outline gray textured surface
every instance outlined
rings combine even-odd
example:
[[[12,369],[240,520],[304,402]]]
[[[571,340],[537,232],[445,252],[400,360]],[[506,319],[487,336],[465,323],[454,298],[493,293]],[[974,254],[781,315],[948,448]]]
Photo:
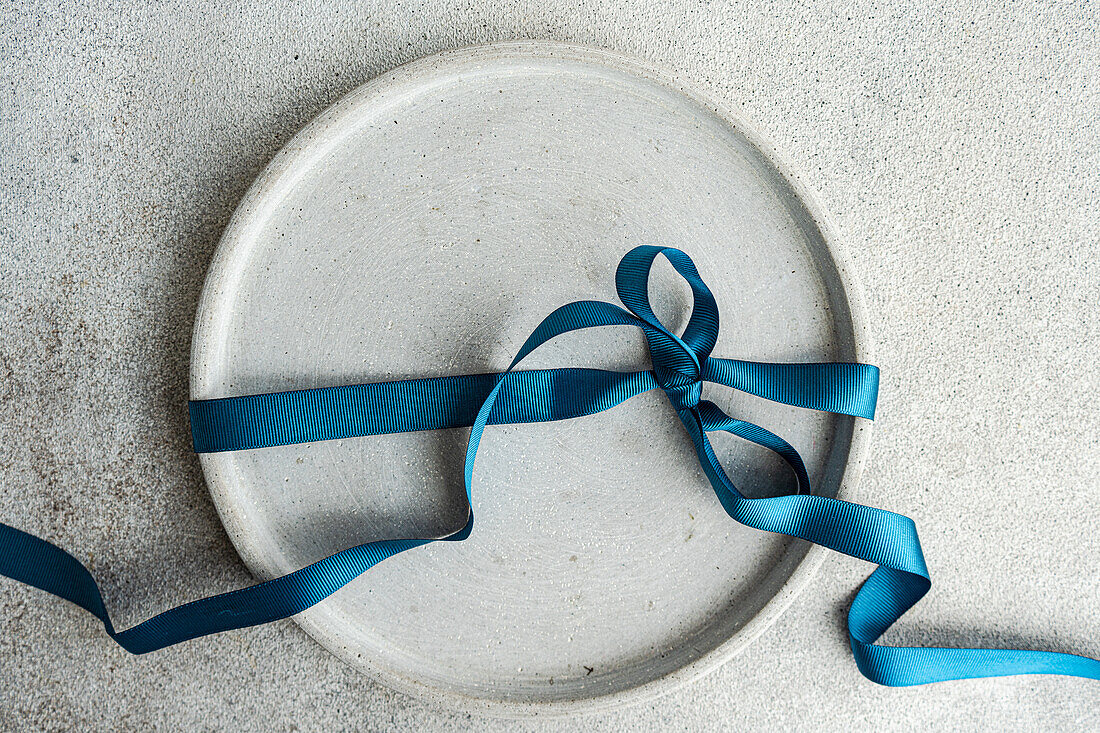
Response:
[[[218,522],[187,444],[185,406],[190,328],[204,269],[222,227],[249,182],[292,133],[345,91],[402,61],[466,43],[525,37],[562,39],[632,52],[673,67],[754,120],[796,164],[845,232],[875,329],[884,382],[871,459],[856,498],[908,514],[918,521],[934,580],[932,593],[888,637],[896,643],[1018,644],[1100,655],[1100,554],[1096,550],[1100,420],[1095,304],[1100,298],[1099,17],[1090,7],[958,8],[926,15],[880,7],[704,6],[682,1],[602,8],[593,4],[318,6],[249,11],[101,8],[89,15],[77,5],[7,15],[1,20],[0,262],[0,517],[72,549],[93,566],[121,626],[184,600],[249,582]],[[9,727],[389,728],[461,729],[472,723],[374,685],[330,656],[290,622],[228,634],[135,659],[108,643],[88,615],[6,581],[0,587],[0,724]],[[965,682],[891,691],[865,683],[851,664],[843,634],[843,610],[869,567],[837,555],[789,611],[739,659],[666,699],[588,721],[593,729],[997,727],[1094,728],[1100,725],[1100,686],[1083,681],[1037,677]],[[489,729],[515,729],[514,723],[478,721]]]

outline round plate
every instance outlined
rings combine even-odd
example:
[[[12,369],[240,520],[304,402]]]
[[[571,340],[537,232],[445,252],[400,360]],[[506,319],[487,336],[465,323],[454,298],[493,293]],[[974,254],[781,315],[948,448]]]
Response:
[[[762,361],[865,360],[866,348],[853,295],[828,243],[833,239],[818,207],[754,132],[672,76],[618,55],[566,45],[516,42],[445,53],[404,66],[357,89],[300,132],[255,182],[229,224],[209,273],[195,327],[191,380],[194,399],[405,378],[494,371],[505,367],[528,334],[555,307],[576,299],[615,300],[614,268],[622,253],[641,243],[672,245],[689,253],[716,295],[723,324],[715,355]],[[490,427],[481,446],[473,490],[478,525],[468,542],[431,544],[389,559],[295,620],[329,650],[389,685],[454,705],[509,713],[588,709],[666,689],[732,656],[779,614],[818,564],[806,543],[741,527],[723,512],[672,409],[658,390],[599,415],[557,423]],[[221,517],[244,562],[261,578],[275,577],[367,540],[442,535],[464,521],[463,456],[468,429],[361,438],[202,456],[202,466]],[[850,419],[782,406],[709,384],[704,393],[731,414],[760,423],[789,440],[805,457],[816,491],[833,497],[856,478],[865,426]],[[584,366],[634,370],[649,366],[640,330],[607,328],[561,336],[525,361],[523,367]],[[733,480],[750,496],[790,492],[795,482],[778,459],[752,445],[718,437],[716,447]],[[676,328],[685,324],[691,293],[662,262],[650,287],[659,316]]]

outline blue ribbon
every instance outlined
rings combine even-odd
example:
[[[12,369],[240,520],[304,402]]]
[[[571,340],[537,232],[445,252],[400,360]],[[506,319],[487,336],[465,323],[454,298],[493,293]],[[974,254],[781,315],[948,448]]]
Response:
[[[642,246],[624,256],[616,271],[616,289],[625,309],[606,302],[578,301],[558,308],[536,328],[504,373],[387,382],[190,402],[195,452],[238,450],[349,437],[471,426],[465,461],[465,486],[469,505],[477,450],[486,425],[561,420],[601,412],[647,390],[662,389],[691,437],[702,466],[726,512],[737,521],[755,528],[801,538],[879,565],[857,592],[848,614],[850,645],[861,673],[882,685],[905,686],[962,678],[1049,673],[1100,679],[1100,661],[1076,655],[1040,651],[894,647],[875,644],[879,637],[929,590],[930,580],[913,520],[895,513],[811,494],[804,462],[788,442],[761,427],[726,415],[713,403],[702,399],[702,382],[715,382],[783,404],[873,419],[877,396],[878,369],[866,364],[764,364],[711,357],[719,326],[717,303],[689,257],[678,249]],[[122,632],[114,630],[92,575],[72,555],[45,541],[0,523],[0,573],[69,600],[99,617],[110,637],[136,655],[209,634],[269,622],[301,612],[330,595],[381,560],[437,539],[384,540],[350,548],[280,578],[176,607]],[[642,328],[652,357],[653,370],[627,373],[592,369],[514,370],[525,357],[544,342],[571,330],[616,325]],[[719,464],[706,434],[717,431],[729,432],[778,453],[796,474],[799,493],[751,500],[741,495]],[[689,322],[680,337],[667,330],[652,311],[647,292],[650,269],[657,255],[664,255],[691,287],[694,303]],[[437,540],[460,541],[471,535],[472,509],[463,528]]]

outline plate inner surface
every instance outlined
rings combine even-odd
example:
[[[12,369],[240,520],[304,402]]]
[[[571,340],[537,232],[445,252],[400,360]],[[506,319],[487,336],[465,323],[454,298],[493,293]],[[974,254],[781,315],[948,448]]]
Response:
[[[194,351],[194,399],[383,380],[501,370],[545,314],[570,300],[615,298],[613,269],[624,252],[641,243],[671,245],[689,253],[717,297],[723,325],[714,355],[764,361],[844,360],[854,353],[853,327],[842,283],[814,218],[766,156],[726,118],[653,75],[579,54],[481,50],[421,62],[359,89],[302,132],[259,179],[227,230],[200,307]],[[474,488],[475,533],[467,542],[431,544],[387,560],[296,620],[331,651],[398,688],[504,705],[584,700],[635,688],[692,665],[731,643],[787,583],[807,551],[806,544],[745,528],[726,516],[699,468],[689,439],[663,395],[656,391],[599,415],[557,423],[488,428],[479,453]],[[221,516],[242,557],[260,578],[284,574],[353,545],[384,538],[434,536],[459,527],[464,519],[463,458],[468,429],[361,438],[203,456],[203,465]],[[804,456],[817,493],[835,495],[849,460],[852,420],[786,407],[707,384],[704,397],[787,438]],[[649,366],[640,331],[606,328],[559,338],[527,359],[523,367],[581,366],[636,370]],[[776,457],[733,438],[717,436],[715,448],[735,483],[752,497],[790,492],[795,482]],[[685,324],[691,295],[662,260],[650,289],[659,315],[677,330]]]

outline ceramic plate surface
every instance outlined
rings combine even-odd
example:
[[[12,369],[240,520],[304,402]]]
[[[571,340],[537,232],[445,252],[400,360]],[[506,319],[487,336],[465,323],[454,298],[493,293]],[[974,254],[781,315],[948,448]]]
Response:
[[[193,343],[192,392],[196,399],[404,378],[501,370],[545,314],[571,300],[615,301],[614,268],[622,253],[642,243],[675,246],[689,253],[715,294],[723,321],[716,356],[766,361],[864,360],[868,357],[856,300],[833,250],[831,229],[810,196],[754,132],[672,76],[618,55],[565,45],[515,43],[448,52],[401,68],[356,90],[303,130],[271,163],[246,196],[224,234],[201,300]],[[511,713],[589,710],[665,690],[731,657],[780,613],[819,563],[808,544],[742,527],[725,515],[698,465],[689,438],[659,390],[598,415],[551,424],[490,427],[480,449],[474,490],[477,527],[468,542],[431,544],[387,560],[296,620],[324,647],[390,686],[464,708]],[[222,520],[245,563],[262,579],[284,574],[347,547],[377,539],[441,535],[464,522],[463,458],[468,428],[203,455],[204,471]],[[817,492],[835,497],[856,478],[868,423],[779,405],[708,384],[703,393],[731,414],[773,429],[803,453]],[[586,366],[630,370],[650,367],[640,330],[607,328],[561,336],[525,361],[523,367]],[[751,497],[790,492],[795,482],[777,458],[737,439],[718,436],[715,448],[734,481]],[[686,321],[691,294],[662,259],[650,288],[658,315],[678,330]]]

